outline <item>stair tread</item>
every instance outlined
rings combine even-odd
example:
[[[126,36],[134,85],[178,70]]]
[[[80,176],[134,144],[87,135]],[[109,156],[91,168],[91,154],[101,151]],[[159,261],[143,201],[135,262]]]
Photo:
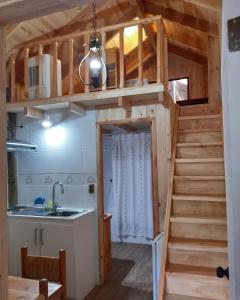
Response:
[[[185,120],[200,119],[206,119],[219,118],[221,117],[220,114],[212,114],[210,115],[199,115],[183,116],[179,116],[179,120]]]
[[[226,198],[221,196],[209,195],[192,195],[186,194],[188,195],[180,194],[182,195],[176,194],[178,195],[174,194],[176,195],[172,195],[172,199],[174,200],[195,201],[201,201],[218,202],[226,202]]]
[[[187,296],[183,295],[169,294],[165,295],[165,296],[164,300],[212,300],[208,298],[203,298]]]
[[[197,181],[213,181],[218,180],[222,181],[225,180],[225,176],[220,176],[216,175],[210,176],[201,176],[193,175],[189,176],[183,175],[176,175],[175,174],[174,179],[178,180],[182,180]]]
[[[226,217],[212,216],[203,217],[205,216],[199,216],[188,214],[175,214],[170,217],[170,222],[189,223],[198,223],[203,224],[201,223],[212,224],[226,224],[227,222]]]
[[[193,276],[194,275],[199,276],[203,276],[212,277],[218,279],[216,276],[216,268],[197,266],[190,265],[172,264],[168,264],[166,271],[166,273],[175,274],[184,274]]]
[[[177,143],[177,147],[200,147],[215,146],[223,146],[223,143],[221,142],[207,142],[201,143],[195,142],[191,143],[188,142],[184,143]]]
[[[224,161],[224,159],[222,158],[176,158],[175,161],[177,163],[207,163],[218,162],[223,163]]]
[[[227,253],[228,249],[228,246],[226,241],[213,240],[205,239],[207,240],[202,239],[182,238],[175,237],[171,237],[169,241],[168,246],[170,248],[183,249],[181,250],[187,249],[208,251],[217,252],[222,252]]]

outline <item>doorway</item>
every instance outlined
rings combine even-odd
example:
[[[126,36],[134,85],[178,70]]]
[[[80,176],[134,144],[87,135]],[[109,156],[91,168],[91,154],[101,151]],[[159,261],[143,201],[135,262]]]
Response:
[[[139,119],[128,119],[124,120],[100,122],[97,124],[98,132],[98,188],[99,222],[100,276],[100,283],[103,284],[108,280],[108,273],[117,268],[121,269],[120,263],[121,259],[125,264],[125,270],[129,268],[129,273],[126,273],[121,284],[127,287],[136,288],[145,284],[134,282],[134,274],[139,277],[140,273],[153,268],[151,267],[151,243],[159,232],[158,178],[157,160],[156,123],[155,118],[143,118]],[[145,282],[146,291],[152,290],[149,287],[150,282]],[[141,278],[147,278],[149,274],[145,274]]]

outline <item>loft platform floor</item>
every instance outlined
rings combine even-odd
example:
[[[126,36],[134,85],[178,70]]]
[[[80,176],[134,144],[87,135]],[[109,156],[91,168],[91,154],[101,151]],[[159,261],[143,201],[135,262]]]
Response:
[[[108,274],[105,285],[101,287],[96,287],[84,300],[153,300],[152,287],[152,267],[151,246],[147,245],[122,243],[112,243],[112,254],[113,258],[112,265],[112,271]]]

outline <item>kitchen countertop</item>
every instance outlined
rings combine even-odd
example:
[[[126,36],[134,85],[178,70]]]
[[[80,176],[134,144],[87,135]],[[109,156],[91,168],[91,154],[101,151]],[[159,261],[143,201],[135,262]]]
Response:
[[[71,216],[52,216],[48,215],[49,211],[47,212],[46,210],[46,214],[37,215],[20,213],[21,214],[15,213],[10,212],[12,211],[8,211],[8,217],[19,218],[30,218],[39,219],[58,220],[75,220],[82,216],[83,216],[89,213],[93,212],[93,210],[85,209],[76,209],[62,208],[59,210],[64,211],[78,211],[78,213]],[[33,209],[31,208],[29,207],[29,209]]]

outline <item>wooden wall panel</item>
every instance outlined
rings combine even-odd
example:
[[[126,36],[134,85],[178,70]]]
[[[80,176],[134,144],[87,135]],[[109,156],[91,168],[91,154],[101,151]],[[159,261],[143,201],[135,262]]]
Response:
[[[203,98],[208,96],[207,86],[207,82],[208,74],[207,66],[199,64],[187,59],[172,53],[169,53],[169,64],[168,69],[169,75],[169,79],[175,79],[179,78],[188,77],[189,79],[189,83],[190,87],[189,91],[191,99]],[[148,79],[150,81],[156,81],[156,62],[151,67],[145,71],[143,77]]]
[[[208,54],[209,58],[208,63],[208,79],[209,77],[208,83],[209,97],[209,101],[212,106],[218,106],[221,102],[221,67],[220,46],[220,42],[218,38],[210,37],[209,35],[208,42]]]
[[[189,89],[190,99],[202,98],[207,97],[205,76],[207,75],[204,66],[171,53],[169,55],[169,79],[174,79],[178,78],[187,77],[189,78]]]
[[[158,172],[158,196],[160,205],[159,212],[159,216],[160,230],[163,231],[164,224],[165,204],[167,196],[168,175],[170,168],[171,139],[171,132],[170,115],[169,110],[165,108],[161,105],[156,104],[156,105],[141,106],[133,107],[132,109],[131,118],[156,117],[157,143],[157,150]],[[115,109],[109,109],[101,110],[97,111],[97,121],[104,121],[126,119],[126,111],[122,108],[117,108]]]

